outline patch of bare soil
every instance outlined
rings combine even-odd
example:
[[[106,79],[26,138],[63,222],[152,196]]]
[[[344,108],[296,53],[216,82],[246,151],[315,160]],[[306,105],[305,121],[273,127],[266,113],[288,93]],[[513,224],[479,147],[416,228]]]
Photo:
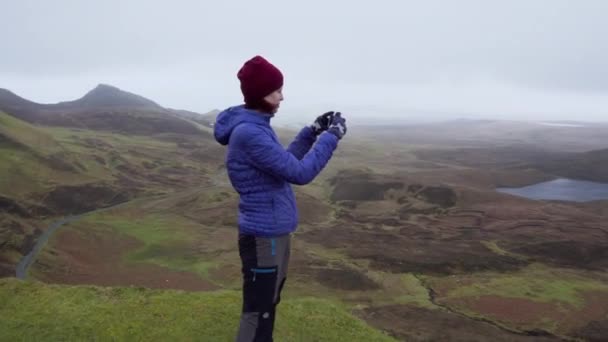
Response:
[[[561,311],[558,304],[550,303],[543,303],[521,298],[508,298],[497,296],[491,296],[481,296],[477,298],[466,298],[462,299],[464,305],[474,311],[498,321],[512,323],[527,326],[543,319],[549,319],[553,321],[560,321],[566,313]]]
[[[360,317],[376,328],[386,331],[399,340],[408,341],[453,341],[472,342],[477,341],[482,342],[489,341],[502,342],[555,341],[559,340],[551,337],[521,335],[503,330],[491,324],[469,318],[443,310],[433,310],[403,305],[390,305],[392,306],[372,307],[356,312]]]
[[[39,272],[41,280],[52,283],[75,284],[93,284],[105,286],[143,286],[153,288],[179,289],[192,291],[215,290],[216,286],[189,272],[176,271],[153,264],[143,263],[128,263],[122,260],[126,253],[140,247],[141,243],[135,239],[124,236],[101,232],[88,232],[87,236],[71,230],[65,230],[57,233],[56,249],[51,252],[55,254],[51,264],[46,264],[38,260],[34,266]]]

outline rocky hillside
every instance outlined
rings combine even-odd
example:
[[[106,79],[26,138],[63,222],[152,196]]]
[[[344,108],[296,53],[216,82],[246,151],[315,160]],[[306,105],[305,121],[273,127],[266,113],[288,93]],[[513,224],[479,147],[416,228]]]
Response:
[[[146,135],[164,133],[197,134],[200,129],[191,121],[177,115],[172,111],[164,108],[152,101],[141,96],[124,91],[112,86],[100,84],[81,98],[73,101],[62,102],[55,104],[40,104],[22,98],[6,89],[0,89],[0,110],[30,123],[40,125],[71,127],[120,133]]]
[[[14,266],[23,255],[29,251],[39,235],[45,230],[48,220],[110,206],[127,201],[138,196],[169,192],[192,186],[205,186],[222,162],[222,148],[213,141],[210,128],[174,113],[143,97],[106,85],[100,85],[78,100],[47,105],[32,102],[0,88],[0,276],[14,275]],[[190,112],[192,117],[198,114]]]

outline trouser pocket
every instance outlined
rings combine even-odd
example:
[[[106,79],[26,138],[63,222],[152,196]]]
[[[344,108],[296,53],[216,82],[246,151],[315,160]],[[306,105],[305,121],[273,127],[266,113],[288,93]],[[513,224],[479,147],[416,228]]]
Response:
[[[258,267],[250,268],[244,278],[244,312],[269,312],[273,307],[278,278],[277,266],[271,267]]]

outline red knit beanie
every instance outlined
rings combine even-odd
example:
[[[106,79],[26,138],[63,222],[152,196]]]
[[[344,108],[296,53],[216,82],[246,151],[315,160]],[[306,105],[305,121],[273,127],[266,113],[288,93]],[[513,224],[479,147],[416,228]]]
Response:
[[[256,56],[246,62],[238,72],[237,76],[240,81],[241,90],[246,104],[252,104],[261,103],[263,98],[277,90],[283,86],[283,76],[281,71],[261,56]]]

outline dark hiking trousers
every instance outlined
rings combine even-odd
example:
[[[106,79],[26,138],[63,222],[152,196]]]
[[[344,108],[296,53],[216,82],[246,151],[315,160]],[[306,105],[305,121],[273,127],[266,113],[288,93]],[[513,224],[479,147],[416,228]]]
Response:
[[[280,294],[286,279],[290,253],[290,234],[272,238],[265,238],[249,235],[239,234],[239,251],[242,264],[243,286],[243,304],[239,330],[236,342],[273,341],[273,332],[276,308],[280,301]]]

